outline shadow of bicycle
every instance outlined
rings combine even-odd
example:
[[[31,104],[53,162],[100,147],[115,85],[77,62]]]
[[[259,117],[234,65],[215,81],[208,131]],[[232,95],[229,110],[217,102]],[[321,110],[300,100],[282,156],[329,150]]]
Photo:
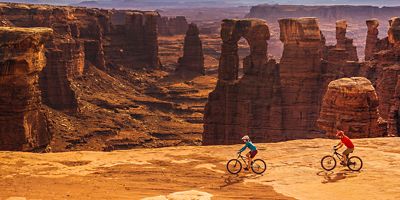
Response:
[[[246,175],[240,174],[227,174],[223,176],[224,178],[224,184],[219,187],[222,188],[236,184],[244,182],[245,179],[256,179],[263,176],[264,175],[250,174]]]
[[[357,173],[358,174],[361,172],[357,172],[346,169],[343,169],[338,172],[328,171],[321,171],[317,172],[318,177],[319,176],[321,176],[325,179],[320,182],[324,184],[337,182],[343,180],[347,178],[350,178],[357,177]]]

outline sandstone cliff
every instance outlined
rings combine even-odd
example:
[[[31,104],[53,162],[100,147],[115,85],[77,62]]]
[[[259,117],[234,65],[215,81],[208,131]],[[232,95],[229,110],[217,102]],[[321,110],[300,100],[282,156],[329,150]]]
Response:
[[[0,150],[31,150],[45,146],[50,142],[51,137],[48,130],[46,117],[41,110],[41,93],[38,86],[39,73],[44,68],[46,63],[44,43],[52,33],[52,29],[42,28],[22,28],[0,27],[0,110]]]

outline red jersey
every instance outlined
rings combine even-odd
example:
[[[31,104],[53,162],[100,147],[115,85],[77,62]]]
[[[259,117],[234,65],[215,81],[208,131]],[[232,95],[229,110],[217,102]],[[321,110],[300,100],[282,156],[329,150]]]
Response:
[[[346,136],[344,136],[341,138],[341,142],[348,148],[354,148],[354,146],[350,139]]]

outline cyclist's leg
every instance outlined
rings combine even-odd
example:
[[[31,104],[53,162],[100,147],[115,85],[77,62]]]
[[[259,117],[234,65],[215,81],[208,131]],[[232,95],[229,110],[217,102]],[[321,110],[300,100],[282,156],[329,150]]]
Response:
[[[352,153],[354,149],[346,148],[346,150],[342,153],[343,157],[344,164],[347,164],[348,158],[350,153]]]
[[[250,163],[251,157],[251,151],[247,153],[246,156],[248,163],[247,164],[247,168],[246,166],[245,170],[250,170],[248,169],[252,166],[250,165],[251,161]]]
[[[252,166],[252,161],[258,152],[256,149],[255,151],[252,151],[248,153],[250,154],[249,161],[249,166]]]

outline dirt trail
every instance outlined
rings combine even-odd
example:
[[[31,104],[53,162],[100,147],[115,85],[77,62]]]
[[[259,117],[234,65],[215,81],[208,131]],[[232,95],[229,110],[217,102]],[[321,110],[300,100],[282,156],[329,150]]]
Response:
[[[329,173],[322,171],[319,162],[322,156],[330,153],[331,146],[337,141],[324,139],[300,140],[276,143],[257,144],[260,151],[259,157],[265,159],[269,168],[264,175],[258,175],[242,172],[238,175],[231,175],[226,172],[225,166],[226,161],[234,156],[241,145],[196,147],[174,147],[154,149],[140,149],[125,151],[103,152],[75,152],[40,154],[13,152],[0,152],[0,199],[6,199],[10,197],[23,197],[27,199],[139,199],[143,198],[158,199],[184,199],[188,195],[214,199],[359,199],[400,199],[400,169],[400,138],[380,138],[355,140],[356,149],[354,154],[363,158],[365,164],[363,169],[360,173],[351,172],[342,167],[337,167],[334,171]]]

